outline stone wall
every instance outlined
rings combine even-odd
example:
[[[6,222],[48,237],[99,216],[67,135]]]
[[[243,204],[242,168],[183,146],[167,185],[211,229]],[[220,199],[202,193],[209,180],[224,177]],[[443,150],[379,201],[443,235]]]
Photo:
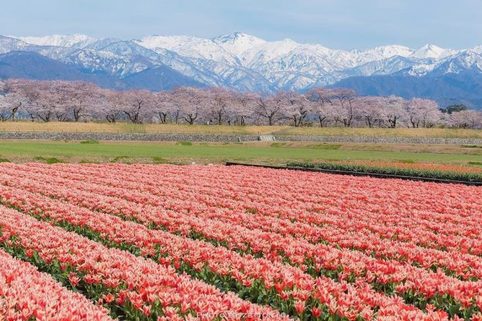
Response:
[[[193,134],[153,134],[131,133],[124,133],[120,134],[116,133],[64,133],[42,132],[0,132],[0,139],[18,139],[47,140],[80,141],[87,140],[110,141],[180,141],[203,142],[231,142],[254,141],[258,140],[258,136],[251,136],[243,135],[239,136],[233,135],[215,135]]]
[[[79,141],[85,140],[112,141],[169,141],[214,142],[241,142],[258,141],[260,136],[254,135],[223,135],[201,134],[154,134],[132,133],[64,133],[42,132],[0,132],[0,139],[17,139]],[[424,137],[358,136],[275,136],[276,141],[288,142],[291,141],[296,141],[338,143],[362,143],[395,144],[443,144],[466,145],[482,145],[482,139],[478,138],[446,138]]]
[[[319,142],[342,143],[366,143],[389,144],[443,144],[466,145],[482,145],[482,139],[478,138],[450,138],[428,137],[418,137],[374,136],[277,136],[277,141],[314,141]]]

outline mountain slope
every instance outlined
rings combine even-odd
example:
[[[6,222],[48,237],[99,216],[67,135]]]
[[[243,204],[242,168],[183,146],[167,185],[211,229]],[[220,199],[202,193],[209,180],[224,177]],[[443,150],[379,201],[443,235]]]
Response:
[[[86,35],[76,34],[74,35],[55,35],[40,37],[19,37],[19,39],[27,43],[42,46],[70,47],[75,47],[79,48],[87,45],[90,43],[95,41],[95,38]]]
[[[92,82],[100,86],[107,88],[123,89],[134,88],[146,88],[154,90],[169,89],[176,87],[183,86],[202,87],[202,84],[166,66],[160,66],[155,69],[151,69],[147,72],[142,72],[130,75],[128,78],[123,78],[115,77],[103,71],[92,71],[80,68],[78,65],[66,64],[46,57],[34,52],[15,51],[6,54],[0,55],[0,79],[17,78],[40,80],[56,80],[85,81]]]
[[[39,80],[82,80],[95,82],[97,83],[107,81],[109,77],[84,73],[74,66],[67,65],[61,62],[43,56],[34,52],[18,51],[14,51],[6,54],[0,55],[0,78],[4,79],[9,78],[23,78]]]
[[[482,106],[482,73],[476,70],[469,70],[458,73],[451,73],[439,75],[432,73],[419,77],[412,76],[401,73],[391,75],[387,75],[364,77],[351,77],[340,81],[330,86],[334,88],[350,88],[362,95],[379,95],[383,96],[394,95],[406,98],[421,97],[433,99],[443,106],[460,103],[476,107]]]
[[[224,87],[237,90],[270,93],[282,90],[305,91],[318,86],[348,86],[359,90],[361,94],[402,94],[409,99],[415,95],[436,99],[440,102],[455,101],[478,105],[482,98],[482,94],[479,90],[479,78],[482,73],[482,46],[463,50],[446,49],[430,44],[414,49],[399,45],[382,46],[365,50],[341,50],[331,49],[318,44],[302,44],[289,39],[277,41],[268,41],[243,33],[237,32],[208,39],[189,36],[148,36],[140,39],[128,40],[110,38],[98,39],[83,35],[32,37],[10,37],[0,36],[0,54],[20,51],[37,53],[52,60],[47,63],[52,69],[46,69],[43,77],[59,77],[59,68],[71,68],[62,72],[68,77],[87,78],[111,87],[161,89],[187,85]],[[22,74],[26,77],[42,77],[41,73],[31,60],[24,66],[18,65],[14,71],[4,66],[4,74]],[[54,66],[53,61],[64,65],[58,65]]]
[[[14,38],[2,36],[0,34],[0,54],[8,53],[9,52],[14,51],[29,50],[33,50],[35,46],[33,45]]]
[[[206,87],[201,83],[196,81],[177,72],[171,68],[166,66],[161,66],[154,68],[148,69],[135,74],[132,74],[124,78],[123,81],[127,86],[128,88],[139,89],[147,89],[153,91],[169,90],[172,89],[185,86],[190,87]]]

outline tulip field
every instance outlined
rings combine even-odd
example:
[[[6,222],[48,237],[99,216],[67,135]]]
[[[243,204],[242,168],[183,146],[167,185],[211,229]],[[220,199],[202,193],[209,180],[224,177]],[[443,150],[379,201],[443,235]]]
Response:
[[[246,320],[327,320],[331,321],[352,320],[411,320],[415,321],[458,320],[482,321],[482,187],[348,176],[252,167],[214,165],[80,164],[0,163],[0,320]]]

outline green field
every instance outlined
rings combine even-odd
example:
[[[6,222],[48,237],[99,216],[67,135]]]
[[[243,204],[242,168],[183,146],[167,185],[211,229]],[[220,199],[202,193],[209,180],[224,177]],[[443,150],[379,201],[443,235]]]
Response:
[[[218,163],[226,161],[240,161],[262,163],[282,164],[292,161],[377,160],[415,162],[446,163],[467,165],[471,163],[476,165],[482,161],[482,148],[477,146],[430,145],[350,144],[288,143],[200,143],[180,142],[176,143],[120,142],[74,142],[5,140],[0,142],[0,157],[3,161],[24,162],[31,161],[60,162],[129,162],[164,163]]]
[[[478,166],[482,161],[482,146],[403,144],[359,144],[355,143],[327,144],[309,142],[301,143],[263,143],[259,142],[241,143],[201,143],[143,142],[96,142],[89,144],[75,141],[4,140],[0,142],[0,161],[24,162],[29,161],[60,162],[135,162],[158,163],[219,163],[227,161],[237,161],[278,164],[282,164],[294,161],[378,160],[412,162],[445,163]],[[448,129],[439,128],[425,129],[398,128],[394,129],[378,128],[330,128],[308,127],[298,128],[286,126],[215,126],[199,125],[147,124],[136,125],[125,123],[110,124],[104,123],[76,123],[54,122],[44,123],[19,121],[21,122],[0,122],[0,132],[45,132],[134,133],[154,134],[158,133],[185,134],[255,135],[268,134],[280,135],[363,136],[434,137],[482,138],[482,130]]]

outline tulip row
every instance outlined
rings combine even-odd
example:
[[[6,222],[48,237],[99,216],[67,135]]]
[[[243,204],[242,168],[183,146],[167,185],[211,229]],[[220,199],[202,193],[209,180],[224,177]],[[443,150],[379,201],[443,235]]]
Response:
[[[430,303],[437,309],[475,320],[480,317],[479,309],[482,305],[481,282],[462,281],[430,270],[441,266],[449,274],[455,272],[458,277],[476,280],[480,275],[480,259],[477,255],[477,246],[480,239],[480,189],[444,187],[448,196],[441,201],[438,208],[430,209],[433,203],[417,199],[418,193],[425,197],[431,193],[439,197],[442,189],[433,184],[403,183],[409,194],[393,185],[398,181],[378,181],[371,179],[334,178],[330,175],[303,173],[294,175],[290,172],[241,168],[205,167],[192,166],[184,167],[136,165],[49,166],[34,164],[30,165],[1,165],[0,188],[14,205],[18,198],[11,198],[8,193],[22,197],[22,210],[45,219],[57,218],[57,224],[65,224],[65,218],[71,220],[66,227],[110,246],[124,248],[136,254],[157,259],[161,265],[173,265],[178,272],[186,272],[205,281],[220,284],[220,264],[229,262],[225,282],[227,290],[232,289],[255,302],[266,303],[247,296],[253,284],[272,300],[284,299],[290,303],[289,313],[298,316],[299,312],[320,307],[319,313],[350,317],[375,315],[379,319],[388,311],[372,299],[377,296],[386,307],[392,294],[398,294],[408,303],[431,310]],[[368,193],[401,203],[407,213],[400,215],[400,209],[389,207],[385,210]],[[297,271],[296,283],[282,283],[287,274],[279,271]],[[87,223],[75,220],[85,210],[91,214]],[[112,231],[106,228],[111,219],[123,226]],[[264,266],[268,273],[253,274],[256,265]],[[55,213],[63,204],[69,208],[69,212]],[[171,246],[164,240],[159,242],[159,237],[178,242]],[[161,228],[182,236],[177,236],[154,229]],[[340,312],[339,302],[345,302],[345,310]],[[343,298],[339,288],[349,289]],[[187,252],[181,249],[186,244],[192,245]],[[438,311],[435,319],[440,319],[444,312]],[[94,219],[96,215],[107,220],[102,222]],[[464,221],[475,224],[468,228]],[[382,193],[375,185],[383,185]],[[373,289],[390,295],[377,294]],[[124,235],[129,225],[131,233]],[[331,289],[323,295],[321,289]],[[323,184],[315,182],[322,177]],[[209,257],[210,250],[217,255]],[[443,220],[447,221],[443,230]]]
[[[60,284],[52,279],[48,274],[39,272],[35,267],[27,263],[17,260],[4,251],[0,249],[0,320],[30,320],[33,318],[38,321],[47,320],[95,320],[102,321],[112,320],[107,313],[108,311],[102,307],[95,305],[80,294],[69,291]]]
[[[272,195],[268,201],[277,195],[276,201],[283,199],[294,202],[298,205],[310,200],[310,196],[324,197],[328,191],[337,192],[341,183],[348,194],[340,195],[346,202],[351,198],[361,198],[369,203],[380,203],[374,198],[364,197],[381,185],[385,189],[376,191],[381,196],[405,191],[404,198],[399,200],[401,204],[416,207],[421,210],[430,210],[439,215],[428,217],[433,220],[461,223],[465,218],[471,220],[482,222],[482,218],[472,215],[481,208],[480,202],[465,204],[469,200],[473,199],[476,188],[462,185],[443,185],[432,183],[427,183],[393,180],[380,180],[375,178],[363,177],[357,178],[316,173],[298,172],[257,168],[245,168],[241,170],[220,166],[212,167],[195,166],[180,168],[176,166],[155,166],[138,164],[132,165],[107,165],[90,164],[74,167],[80,174],[88,173],[89,169],[101,174],[99,177],[118,176],[129,175],[131,180],[140,177],[151,177],[151,179],[140,183],[147,184],[154,184],[159,177],[171,183],[182,182],[182,189],[187,191],[204,187],[207,195],[214,196],[221,192],[229,192],[242,191],[246,197]],[[435,201],[425,199],[435,191],[436,193],[445,191],[447,198]],[[53,174],[61,168],[67,169],[71,166],[59,164],[49,171]],[[303,193],[302,197],[292,198],[300,189]],[[35,164],[36,169],[47,169],[44,164],[39,167]],[[400,214],[407,218],[407,214],[399,209]],[[273,187],[273,178],[279,178]],[[216,171],[219,175],[212,176],[212,171]],[[424,217],[414,216],[423,222]],[[365,186],[369,191],[365,190],[359,186]],[[415,190],[406,191],[407,187]],[[463,202],[464,204],[454,204],[452,203]],[[212,186],[213,182],[220,185]],[[436,201],[440,205],[435,207]],[[442,205],[449,205],[446,209]],[[271,189],[276,186],[276,190]]]
[[[210,213],[210,218],[242,225],[251,229],[258,229],[279,234],[305,238],[312,243],[317,243],[323,241],[338,245],[344,248],[355,249],[374,256],[408,262],[427,268],[435,269],[441,267],[450,275],[455,275],[465,279],[475,280],[482,277],[482,257],[474,256],[457,252],[448,252],[420,247],[410,243],[381,238],[375,233],[365,229],[362,224],[356,226],[356,231],[347,234],[345,227],[334,225],[314,226],[310,224],[271,216],[264,214],[234,210],[227,210],[220,204],[211,202],[210,207],[205,206],[201,204],[194,208],[190,207],[189,214],[196,215],[203,213]],[[140,192],[131,191],[141,188],[140,184],[130,185],[127,177],[122,177],[122,183],[115,181],[107,181],[91,176],[85,176],[84,182],[73,181],[62,178],[56,178],[52,175],[51,182],[59,186],[65,185],[95,193],[104,193],[113,196],[127,197],[124,193],[128,192],[128,200]],[[143,205],[165,206],[159,197],[143,193],[141,200]],[[188,201],[178,196],[179,202],[175,211],[181,211],[190,205]],[[116,187],[101,185],[101,183],[117,185]],[[41,175],[38,180],[45,179]],[[84,184],[92,181],[96,183]],[[211,211],[213,207],[217,211]]]
[[[69,273],[69,281],[74,288],[79,284],[90,286],[91,292],[95,289],[97,297],[108,303],[115,302],[116,314],[122,318],[154,319],[163,320],[216,320],[222,318],[226,320],[288,320],[288,318],[271,309],[246,302],[232,293],[222,293],[216,288],[177,273],[172,269],[117,249],[111,249],[78,235],[53,226],[11,209],[0,206],[0,225],[2,229],[1,243],[3,247],[20,251],[30,257],[38,256],[46,265],[59,264],[59,272]]]
[[[82,174],[59,173],[57,166],[55,170],[43,169],[50,176],[76,177],[79,181],[99,182],[131,189],[130,200],[141,202],[145,200],[145,193],[131,192],[147,190],[154,195],[165,197],[163,205],[178,210],[186,210],[186,205],[203,211],[203,203],[210,209],[227,207],[237,211],[257,212],[265,216],[275,216],[310,224],[336,226],[352,233],[362,228],[384,238],[395,238],[399,240],[456,252],[482,253],[482,237],[476,227],[482,224],[482,219],[477,215],[482,209],[482,205],[474,188],[464,190],[463,186],[455,199],[449,199],[451,187],[441,187],[436,184],[419,186],[409,182],[404,182],[406,188],[416,191],[400,198],[395,193],[401,192],[396,190],[389,194],[373,198],[367,197],[371,192],[380,194],[379,190],[365,192],[362,188],[343,192],[336,183],[331,176],[325,176],[325,186],[309,189],[304,186],[297,186],[295,193],[304,195],[301,201],[292,201],[298,197],[294,194],[290,200],[279,198],[283,195],[290,195],[282,190],[274,198],[272,189],[257,182],[230,182],[237,177],[231,172],[226,175],[230,180],[229,184],[208,177],[209,171],[202,168],[196,170],[197,179],[192,182],[181,178],[188,175],[182,171],[162,173],[150,175],[142,172],[152,172],[156,168],[140,168],[144,170],[136,172],[129,167],[120,168],[122,171],[108,167],[103,167],[92,172],[86,172],[84,168],[77,168]],[[439,189],[443,194],[443,199],[437,200],[437,204],[430,203],[426,206],[422,206],[428,197],[427,190],[433,193]],[[404,199],[420,195],[425,196],[422,200],[401,206]],[[396,207],[385,204],[380,206],[379,199],[396,198]],[[168,189],[155,184],[160,174],[169,185]],[[256,187],[254,194],[243,190],[242,184]],[[437,207],[451,213],[447,214],[432,211]],[[394,189],[393,184],[385,184],[384,189]],[[467,215],[457,215],[464,210],[467,206]],[[372,184],[371,188],[378,189],[380,182],[376,185]],[[197,181],[205,181],[208,185],[200,185]],[[237,193],[229,193],[235,185]],[[407,211],[400,213],[400,208],[409,210],[409,217]],[[469,196],[468,199],[457,199],[461,196]],[[178,176],[182,177],[176,181],[170,179]],[[325,206],[334,202],[336,206]],[[222,175],[223,169],[216,168]],[[368,183],[374,180],[365,178]],[[103,174],[108,176],[102,181]],[[268,183],[274,178],[267,178]],[[35,166],[34,171],[40,169]]]
[[[374,309],[380,314],[387,316],[391,313],[393,317],[416,316],[418,320],[431,319],[432,314],[425,315],[422,311],[401,303],[397,300],[375,292],[364,284],[351,285],[345,282],[337,283],[325,277],[315,279],[296,268],[249,256],[243,256],[221,247],[215,247],[208,243],[183,238],[161,231],[148,230],[144,226],[130,222],[121,220],[117,217],[93,212],[56,200],[42,198],[38,195],[4,187],[0,195],[2,202],[26,212],[34,213],[41,218],[51,220],[65,226],[65,221],[71,227],[81,227],[84,235],[90,235],[94,232],[119,244],[134,245],[136,250],[148,257],[153,257],[161,263],[174,266],[178,271],[186,271],[195,277],[230,290],[242,289],[243,297],[261,303],[268,303],[289,314],[296,314],[300,317],[311,315],[313,320],[322,316],[322,311],[327,311],[326,316],[334,313],[351,320],[359,316],[368,320],[375,314]],[[437,317],[441,319],[444,315],[437,311]],[[396,314],[393,309],[394,305],[398,306]],[[236,282],[232,288],[232,279]],[[293,298],[295,303],[289,304]]]
[[[227,246],[245,251],[247,250],[246,243],[255,251],[260,251],[268,258],[279,261],[287,257],[291,260],[298,258],[298,263],[303,264],[305,259],[300,253],[311,254],[311,259],[315,258],[319,260],[315,266],[317,270],[329,270],[337,272],[340,267],[346,272],[353,273],[369,281],[375,281],[384,284],[398,284],[396,290],[404,294],[414,291],[422,294],[428,298],[434,297],[438,299],[437,293],[442,295],[451,294],[469,311],[475,300],[480,294],[480,283],[468,282],[461,282],[455,279],[448,278],[438,273],[430,273],[419,269],[390,262],[386,263],[366,257],[354,255],[350,252],[341,251],[321,245],[316,248],[311,247],[307,244],[293,239],[276,238],[276,234],[257,234],[255,230],[248,230],[234,225],[230,226],[221,223],[210,227],[209,220],[199,220],[194,217],[184,216],[172,213],[170,217],[162,217],[160,211],[155,209],[144,211],[128,206],[116,207],[121,200],[104,203],[98,201],[107,199],[91,193],[82,194],[81,191],[73,191],[70,187],[69,192],[74,199],[66,198],[72,202],[96,209],[107,211],[114,209],[113,215],[120,210],[128,211],[144,223],[159,222],[170,229],[187,235],[192,231],[185,229],[188,224],[198,232],[204,227],[202,234],[206,237],[227,243]],[[37,185],[35,191],[48,193],[52,196],[61,197],[68,190],[59,188],[53,189]],[[284,250],[289,248],[285,243],[300,247],[293,253],[288,253]],[[449,300],[441,301],[440,305],[450,302],[447,311],[457,305]],[[267,242],[263,244],[258,241],[268,237]],[[363,269],[359,271],[359,264],[366,265]],[[273,248],[274,244],[278,244],[279,248]],[[29,189],[28,184],[22,186]],[[229,239],[221,238],[229,235]],[[255,250],[255,246],[260,247]]]

